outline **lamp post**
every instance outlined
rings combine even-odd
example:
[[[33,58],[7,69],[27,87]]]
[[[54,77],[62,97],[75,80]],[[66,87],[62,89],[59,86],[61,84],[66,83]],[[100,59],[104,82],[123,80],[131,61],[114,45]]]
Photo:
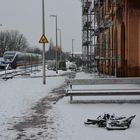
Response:
[[[58,28],[57,30],[60,32],[60,48],[61,50],[60,55],[60,60],[62,60],[62,50],[61,37],[61,29]]]
[[[56,73],[58,73],[58,59],[57,56],[58,58],[57,53],[58,49],[57,51],[58,47],[57,44],[58,46],[57,39],[57,15],[50,15],[50,16],[55,18],[56,26]]]
[[[74,40],[76,39],[72,39],[72,59],[73,59],[74,47]]]

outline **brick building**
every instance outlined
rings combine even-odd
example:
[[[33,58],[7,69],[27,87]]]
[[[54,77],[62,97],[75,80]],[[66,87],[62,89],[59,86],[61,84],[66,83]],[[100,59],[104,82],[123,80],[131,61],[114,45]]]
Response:
[[[93,9],[96,19],[94,22],[98,23],[97,24],[97,28],[94,28],[94,35],[96,32],[97,39],[94,52],[95,54],[95,60],[96,60],[99,72],[102,73],[111,75],[115,75],[117,77],[139,77],[140,75],[140,1],[138,0],[95,0],[93,4],[94,4],[94,9]]]

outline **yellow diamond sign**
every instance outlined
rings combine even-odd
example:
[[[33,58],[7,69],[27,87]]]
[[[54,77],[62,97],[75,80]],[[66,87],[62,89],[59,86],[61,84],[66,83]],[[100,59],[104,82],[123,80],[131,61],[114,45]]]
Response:
[[[39,42],[40,43],[48,43],[48,40],[44,34],[43,34],[40,39]]]

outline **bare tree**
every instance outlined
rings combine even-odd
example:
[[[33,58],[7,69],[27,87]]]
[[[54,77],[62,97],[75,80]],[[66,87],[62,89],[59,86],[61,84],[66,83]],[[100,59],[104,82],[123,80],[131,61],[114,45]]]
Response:
[[[20,34],[19,31],[15,30],[10,30],[12,31],[4,31],[0,32],[0,56],[2,56],[5,51],[23,51],[28,48],[28,44],[26,39],[23,34]]]

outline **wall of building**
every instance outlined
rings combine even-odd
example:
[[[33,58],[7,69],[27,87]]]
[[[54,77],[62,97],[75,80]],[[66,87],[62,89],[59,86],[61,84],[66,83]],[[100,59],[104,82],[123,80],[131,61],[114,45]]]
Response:
[[[140,2],[136,0],[132,1],[131,0],[127,0],[126,6],[128,7],[125,12],[126,12],[126,21],[125,21],[127,26],[126,27],[126,49],[127,55],[126,53],[127,59],[127,76],[132,77],[140,76]]]
[[[100,44],[97,49],[98,51],[99,49],[98,55],[99,53],[100,59],[98,60],[99,68],[100,72],[105,74],[114,75],[118,77],[136,77],[140,76],[140,1],[136,0],[122,0],[120,1],[118,0],[116,5],[115,6],[113,2],[111,7],[110,10],[111,12],[107,15],[105,9],[109,6],[108,4],[108,0],[107,0],[102,3],[104,4],[100,6],[100,22],[98,22],[99,29],[101,25],[101,24],[107,21],[113,21],[113,25],[109,27],[102,32],[100,32]],[[109,34],[110,32],[110,36],[109,38]],[[110,43],[110,47],[109,49],[109,45]]]

